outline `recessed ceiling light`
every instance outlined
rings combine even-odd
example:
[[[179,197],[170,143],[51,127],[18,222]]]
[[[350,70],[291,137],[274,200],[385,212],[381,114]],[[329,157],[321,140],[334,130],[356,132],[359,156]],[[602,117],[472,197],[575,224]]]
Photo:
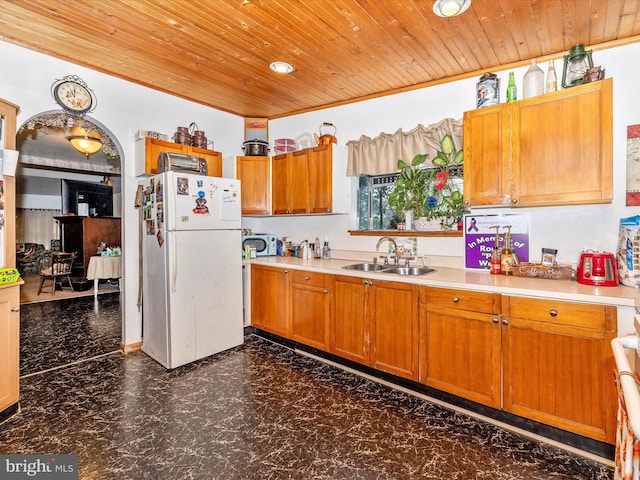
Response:
[[[471,0],[436,0],[433,6],[433,12],[437,15],[441,17],[451,17],[459,15],[468,9],[471,3]]]
[[[293,72],[294,68],[292,65],[286,62],[278,61],[277,61],[270,64],[270,69],[278,73],[285,74],[287,74]]]

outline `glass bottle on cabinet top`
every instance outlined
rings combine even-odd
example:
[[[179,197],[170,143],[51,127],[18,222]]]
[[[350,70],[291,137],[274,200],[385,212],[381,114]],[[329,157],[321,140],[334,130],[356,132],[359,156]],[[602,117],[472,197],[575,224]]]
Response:
[[[537,66],[536,60],[532,58],[530,67],[525,74],[523,80],[523,97],[524,99],[533,97],[544,93],[544,73],[541,68]]]
[[[510,72],[509,74],[509,78],[507,90],[506,94],[507,102],[512,102],[517,100],[517,88],[515,83],[514,72]]]
[[[545,93],[548,93],[557,91],[557,77],[555,69],[553,59],[549,63],[546,82],[546,88]]]

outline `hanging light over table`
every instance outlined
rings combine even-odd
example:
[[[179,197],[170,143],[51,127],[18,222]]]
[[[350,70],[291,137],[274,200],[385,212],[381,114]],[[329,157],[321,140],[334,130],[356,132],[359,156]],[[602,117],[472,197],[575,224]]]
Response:
[[[563,88],[567,88],[580,85],[584,82],[584,77],[587,69],[593,67],[592,54],[592,50],[585,51],[583,44],[577,44],[570,49],[569,54],[564,56],[564,63],[562,79],[562,84]]]
[[[96,132],[89,132],[85,129],[77,125],[71,128],[70,135],[65,137],[77,151],[86,156],[87,158],[101,150],[103,143],[101,138]]]

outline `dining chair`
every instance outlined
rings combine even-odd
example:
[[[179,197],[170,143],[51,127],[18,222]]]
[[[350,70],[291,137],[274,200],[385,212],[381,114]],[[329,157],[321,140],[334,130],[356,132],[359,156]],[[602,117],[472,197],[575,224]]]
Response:
[[[40,295],[47,281],[51,281],[51,293],[55,295],[56,288],[59,284],[61,290],[66,287],[64,285],[65,280],[69,288],[73,291],[74,289],[71,279],[72,266],[76,258],[76,253],[56,252],[51,252],[50,255],[43,257],[40,272],[40,282],[37,295]]]

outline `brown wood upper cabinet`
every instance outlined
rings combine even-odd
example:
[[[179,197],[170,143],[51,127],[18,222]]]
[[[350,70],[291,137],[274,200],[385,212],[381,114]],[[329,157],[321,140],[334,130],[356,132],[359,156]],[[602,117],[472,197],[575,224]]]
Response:
[[[207,164],[208,172],[208,176],[222,177],[222,153],[211,150],[205,149],[179,144],[157,139],[145,138],[144,142],[140,139],[139,144],[144,146],[144,152],[138,152],[137,156],[138,160],[143,157],[145,162],[144,173],[149,174],[153,174],[157,173],[157,168],[158,158],[161,152],[168,152],[186,154],[204,158]]]
[[[272,211],[274,215],[287,214],[331,213],[332,209],[332,151],[331,144],[277,155],[272,158],[272,171],[273,175],[272,192]]]
[[[469,111],[464,113],[464,150],[465,154],[464,185],[465,204],[472,206],[494,205],[533,206],[610,203],[613,195],[612,106],[612,78],[522,100]],[[577,172],[589,172],[577,179]]]
[[[236,164],[236,178],[241,181],[241,206],[243,215],[267,215],[271,213],[271,198],[270,194],[271,174],[271,166],[270,157],[266,156],[239,156],[235,158]]]

